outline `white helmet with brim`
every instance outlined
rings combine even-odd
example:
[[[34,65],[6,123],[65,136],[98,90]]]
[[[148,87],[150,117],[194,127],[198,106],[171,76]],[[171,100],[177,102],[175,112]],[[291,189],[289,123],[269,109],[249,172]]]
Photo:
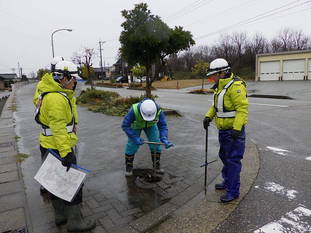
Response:
[[[142,118],[146,121],[153,121],[156,117],[157,111],[157,107],[154,101],[150,99],[147,99],[143,101],[140,106],[140,111]]]
[[[223,72],[231,70],[231,68],[229,64],[225,59],[221,58],[216,58],[218,59],[213,60],[210,64],[207,75],[205,76],[210,76],[220,72]]]

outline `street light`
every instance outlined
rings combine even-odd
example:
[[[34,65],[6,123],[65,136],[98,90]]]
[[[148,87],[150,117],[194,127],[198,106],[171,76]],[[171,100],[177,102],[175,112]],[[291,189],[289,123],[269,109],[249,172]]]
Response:
[[[56,32],[62,31],[66,31],[70,32],[73,30],[71,29],[58,29],[54,31],[51,35],[51,39],[52,51],[52,55],[54,59],[54,48],[53,37]]]

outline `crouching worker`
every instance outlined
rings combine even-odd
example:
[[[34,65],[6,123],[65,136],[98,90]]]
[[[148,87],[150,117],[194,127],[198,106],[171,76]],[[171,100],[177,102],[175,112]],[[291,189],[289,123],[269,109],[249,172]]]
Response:
[[[47,149],[51,149],[59,154],[62,158],[62,165],[70,169],[71,164],[76,164],[77,160],[72,148],[77,144],[78,138],[76,134],[77,114],[74,92],[77,83],[76,78],[78,71],[76,66],[71,62],[61,59],[52,65],[52,72],[44,75],[37,86],[33,101],[37,108],[35,120],[42,126],[42,131],[39,136],[41,156],[44,160],[47,154]],[[72,201],[68,202],[57,197],[50,193],[51,200],[55,214],[55,221],[56,225],[61,225],[67,223],[67,230],[70,232],[75,232],[88,231],[96,227],[95,221],[85,221],[81,214],[80,207],[82,200],[82,186]]]
[[[134,173],[132,173],[134,157],[140,145],[144,144],[144,140],[140,137],[142,129],[144,131],[149,141],[154,142],[161,142],[165,144],[166,150],[174,145],[168,141],[168,130],[167,125],[163,111],[160,108],[153,100],[149,99],[145,99],[138,103],[132,105],[132,106],[122,122],[122,128],[128,137],[128,142],[125,148],[125,161],[126,167],[125,176],[130,176]],[[163,174],[164,170],[160,168],[161,146],[159,145],[149,144],[149,148],[151,153],[151,159],[156,173]]]

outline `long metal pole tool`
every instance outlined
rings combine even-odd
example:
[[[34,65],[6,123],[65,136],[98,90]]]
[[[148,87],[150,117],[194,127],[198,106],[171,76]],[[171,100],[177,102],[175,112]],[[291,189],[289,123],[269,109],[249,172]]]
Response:
[[[206,189],[207,183],[207,165],[208,165],[207,161],[208,145],[208,126],[206,129],[205,147],[205,174],[204,185],[204,189],[205,195],[206,197],[207,187]]]

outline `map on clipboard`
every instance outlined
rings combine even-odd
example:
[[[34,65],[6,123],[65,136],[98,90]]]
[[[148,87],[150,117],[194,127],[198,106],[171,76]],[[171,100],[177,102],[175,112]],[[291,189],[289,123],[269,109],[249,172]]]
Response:
[[[74,168],[70,168],[67,173],[66,169],[68,169],[62,165],[60,160],[59,160],[49,153],[34,178],[37,181],[47,190],[51,193],[60,198],[69,202],[73,199],[81,186],[86,177],[86,173],[83,172]]]

